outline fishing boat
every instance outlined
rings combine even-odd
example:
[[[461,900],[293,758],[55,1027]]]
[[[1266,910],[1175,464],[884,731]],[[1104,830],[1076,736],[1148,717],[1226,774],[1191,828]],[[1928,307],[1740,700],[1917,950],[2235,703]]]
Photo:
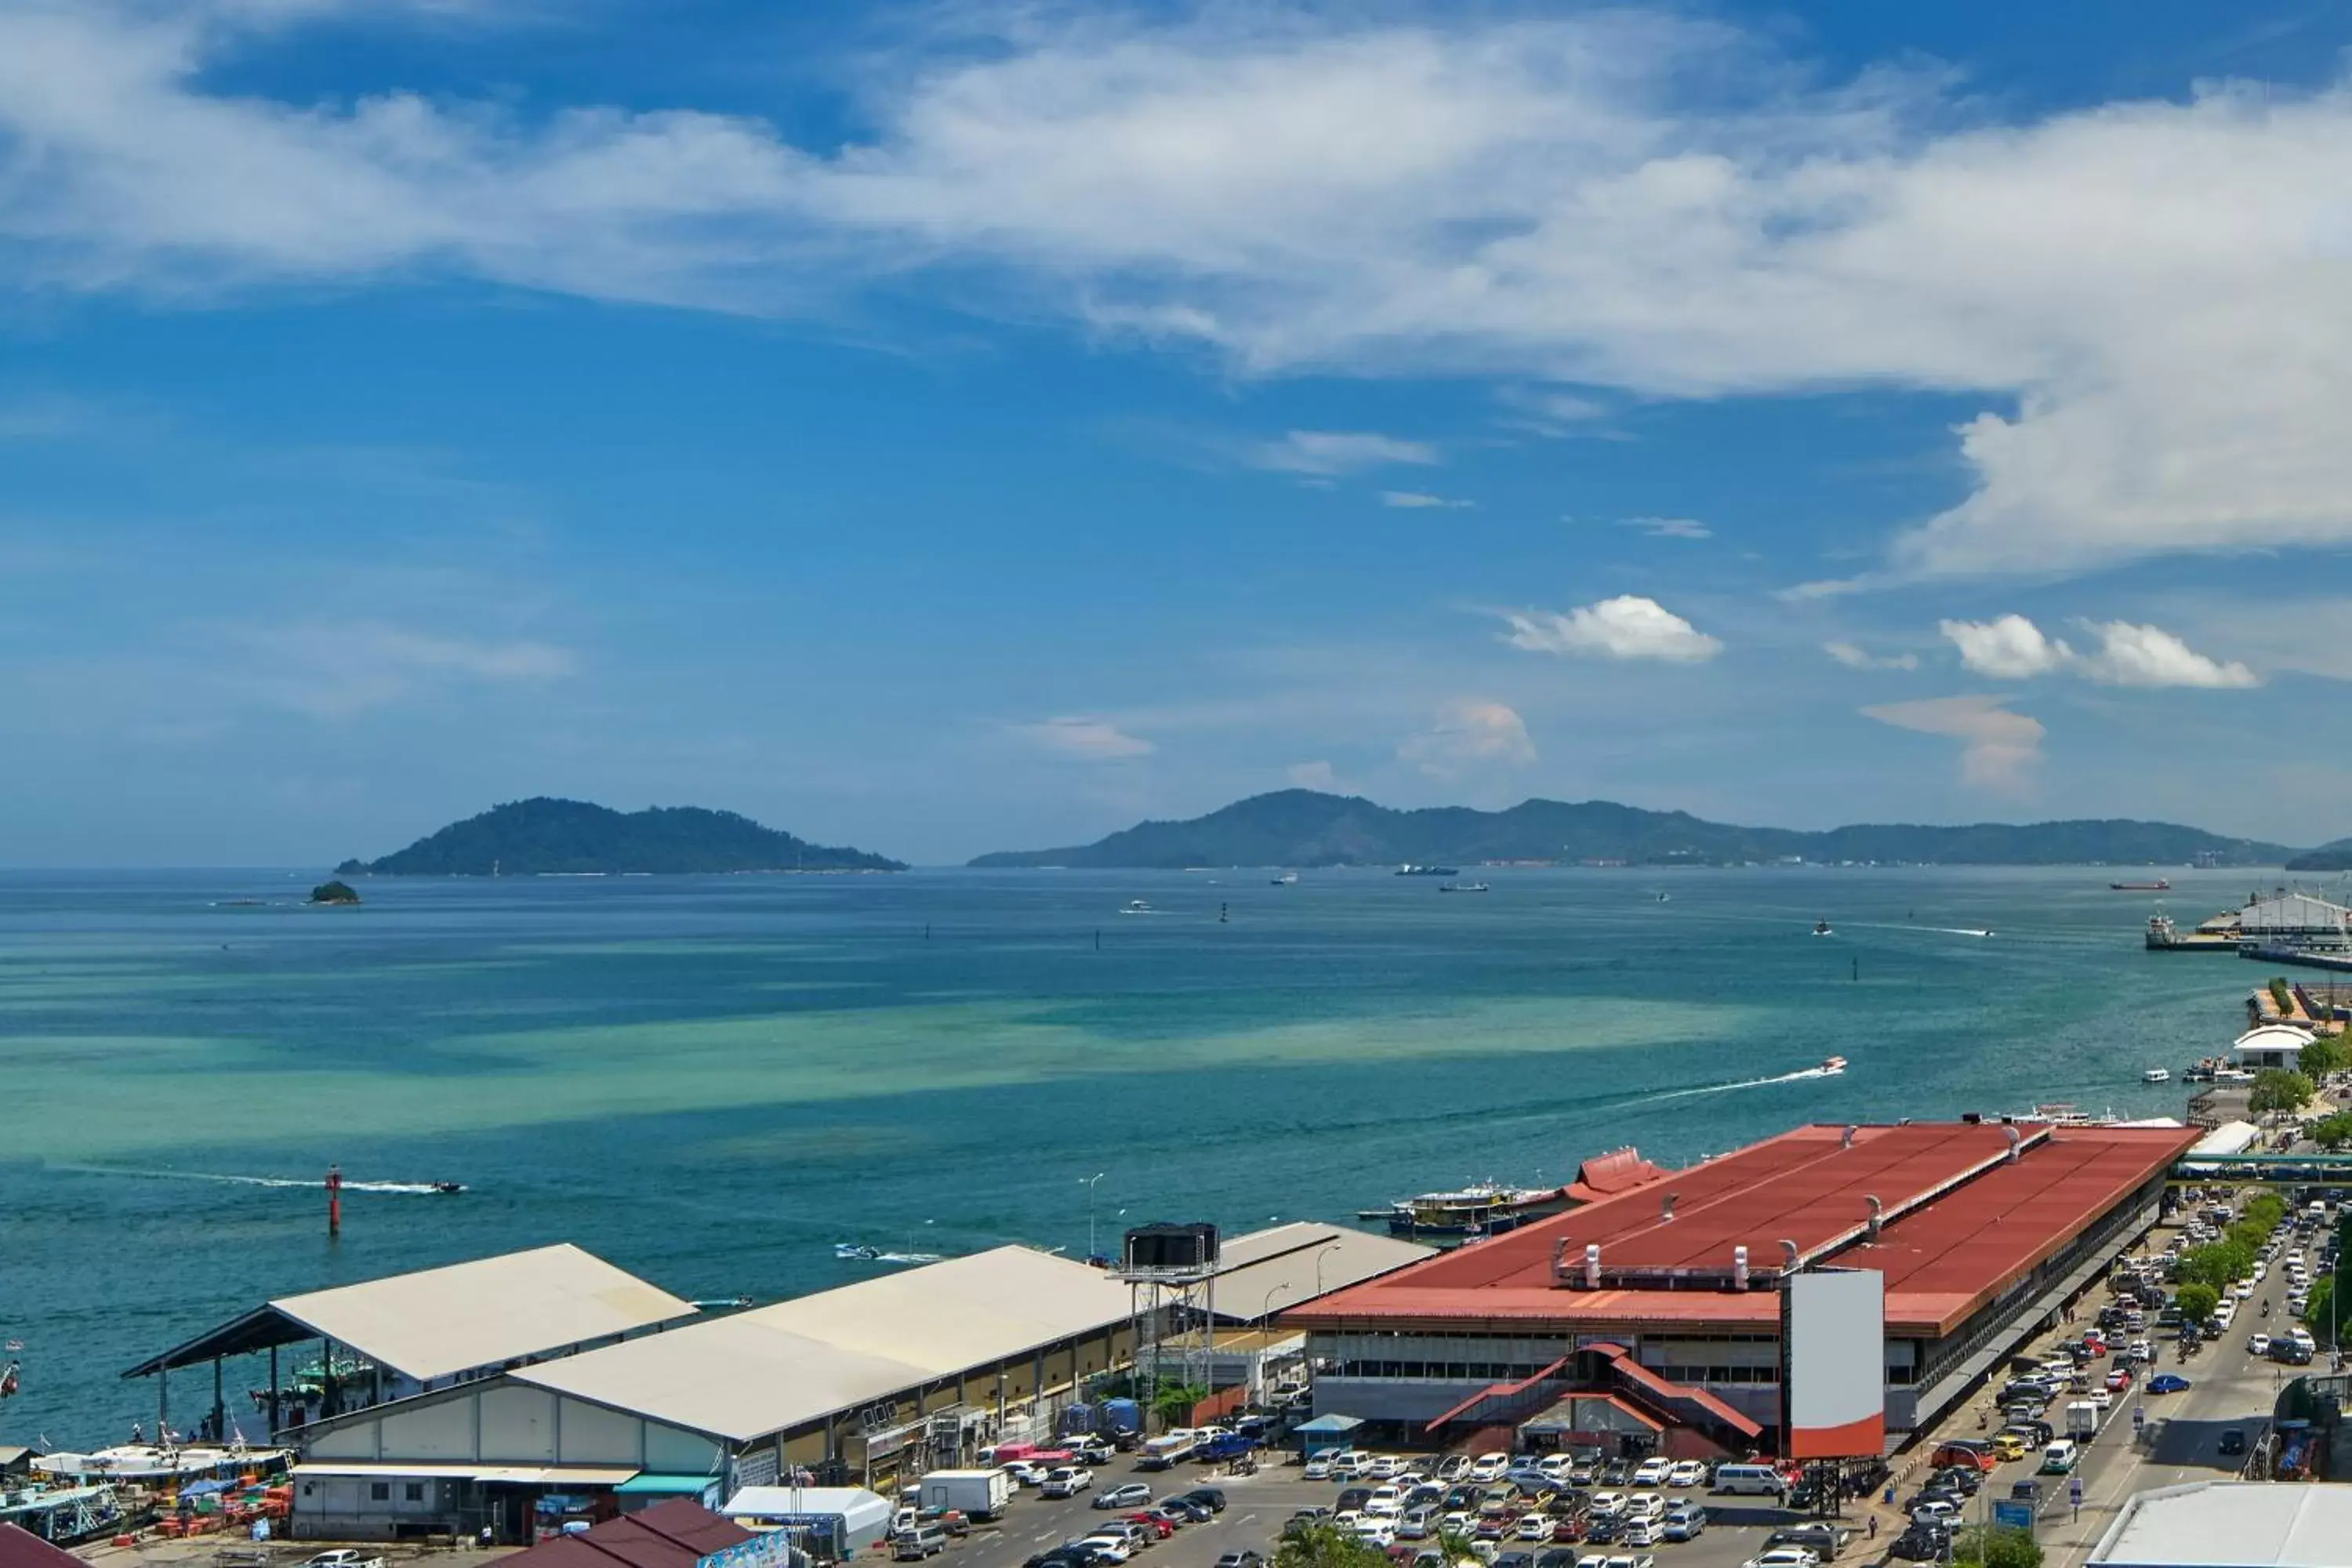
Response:
[[[1841,1056],[1832,1055],[1825,1058],[1820,1065],[1819,1070],[1824,1074],[1833,1076],[1844,1073],[1848,1066],[1847,1059]]]
[[[1485,893],[1490,891],[1489,885],[1482,881],[1465,884],[1461,883],[1449,883],[1442,884],[1439,890],[1445,893]]]
[[[2141,1075],[2143,1083],[2159,1084],[2170,1082],[2171,1075],[2168,1069],[2161,1067],[2147,1068]]]
[[[1374,1211],[1393,1235],[1422,1239],[1465,1241],[1475,1236],[1496,1235],[1565,1209],[1569,1200],[1563,1188],[1517,1188],[1484,1181],[1457,1190],[1427,1193],[1396,1202],[1384,1211]]]

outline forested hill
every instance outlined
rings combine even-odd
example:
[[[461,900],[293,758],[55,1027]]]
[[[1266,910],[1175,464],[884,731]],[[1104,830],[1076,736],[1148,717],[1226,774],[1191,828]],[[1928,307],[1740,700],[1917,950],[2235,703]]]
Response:
[[[2125,819],[1957,826],[1866,825],[1813,832],[1717,824],[1680,812],[1654,812],[1609,802],[1528,801],[1497,813],[1456,806],[1396,811],[1359,797],[1292,790],[1252,797],[1189,821],[1148,821],[1087,846],[983,855],[974,867],[1181,868],[1191,866],[1314,866],[1517,860],[1617,860],[1643,864],[1743,864],[1787,860],[1965,865],[2079,864],[2183,866],[2206,854],[2224,865],[2280,865],[2293,851],[2283,846],[2222,837],[2176,825]]]
[[[902,863],[854,848],[816,846],[733,813],[692,807],[654,808],[626,814],[585,802],[540,797],[504,805],[442,829],[392,855],[372,861],[348,860],[336,869],[340,875],[423,876],[902,870]]]

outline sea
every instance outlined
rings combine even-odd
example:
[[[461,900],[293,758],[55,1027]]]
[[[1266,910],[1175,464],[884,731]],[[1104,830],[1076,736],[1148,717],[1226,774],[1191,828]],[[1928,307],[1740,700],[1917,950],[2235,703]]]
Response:
[[[1146,1220],[1211,1220],[1234,1232],[1301,1217],[1341,1221],[1397,1196],[1479,1179],[1558,1183],[1584,1158],[1628,1143],[1662,1163],[1692,1162],[1802,1122],[1948,1117],[2062,1100],[2130,1115],[2181,1114],[2185,1089],[2140,1080],[2226,1046],[2263,972],[2229,955],[2147,953],[2139,940],[2155,896],[2109,891],[2103,869],[1477,869],[1485,894],[1374,870],[1139,872],[945,870],[896,875],[367,880],[359,909],[305,908],[311,872],[0,873],[0,1361],[20,1363],[21,1394],[0,1403],[0,1441],[92,1447],[154,1426],[156,1390],[121,1371],[271,1297],[567,1240],[690,1299],[772,1301],[903,1265],[838,1258],[836,1244],[946,1257],[1017,1241],[1080,1257]],[[2184,924],[2243,900],[2262,872],[2177,872],[2163,901]],[[207,1372],[174,1374],[175,1420],[210,1407]],[[328,1236],[323,1177],[333,1162],[349,1179],[341,1237]]]

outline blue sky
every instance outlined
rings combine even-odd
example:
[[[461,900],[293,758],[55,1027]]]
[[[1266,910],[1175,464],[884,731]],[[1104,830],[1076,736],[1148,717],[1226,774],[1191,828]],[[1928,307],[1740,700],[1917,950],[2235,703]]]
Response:
[[[625,805],[700,803],[925,862],[1065,841],[1300,782],[1404,805],[1601,796],[1764,824],[2154,815],[2297,843],[2352,833],[2352,761],[2325,723],[2352,672],[2344,552],[2352,522],[2352,141],[2345,7],[2027,5],[782,6],[607,0],[0,0],[0,865],[305,863],[383,850],[498,800],[555,792]]]

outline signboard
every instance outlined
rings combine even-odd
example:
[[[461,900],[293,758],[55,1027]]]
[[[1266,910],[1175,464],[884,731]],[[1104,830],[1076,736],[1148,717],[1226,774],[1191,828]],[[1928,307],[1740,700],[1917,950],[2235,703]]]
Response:
[[[1782,1296],[1782,1431],[1786,1455],[1796,1459],[1881,1456],[1885,1446],[1884,1275],[1877,1271],[1844,1270],[1799,1273],[1789,1278]]]
[[[698,1559],[694,1568],[782,1568],[791,1562],[793,1543],[790,1532],[782,1528],[757,1533],[750,1540]]]
[[[2033,1504],[2027,1500],[1995,1500],[1992,1506],[1993,1522],[1997,1528],[2019,1530],[2030,1532],[2034,1529],[2036,1517]]]
[[[2069,1490],[2071,1506],[2079,1510],[2084,1498],[2084,1488],[2081,1479],[2078,1475],[2070,1479]]]
[[[779,1457],[777,1449],[772,1445],[744,1452],[733,1460],[734,1480],[730,1491],[773,1485],[779,1479]]]

